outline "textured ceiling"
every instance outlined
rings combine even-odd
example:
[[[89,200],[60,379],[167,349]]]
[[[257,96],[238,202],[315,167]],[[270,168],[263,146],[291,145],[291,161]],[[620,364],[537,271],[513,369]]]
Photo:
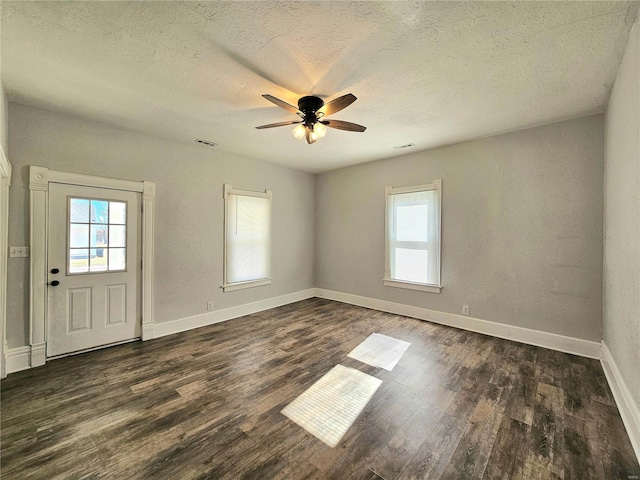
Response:
[[[66,112],[125,128],[186,142],[199,138],[218,142],[216,149],[312,172],[318,172],[545,123],[603,111],[635,16],[638,2],[234,2],[14,2],[2,1],[1,49],[2,78],[11,101]],[[261,98],[266,92],[294,104],[301,95],[312,94],[328,99],[351,92],[359,98],[353,105],[331,117],[368,126],[364,134],[331,130],[314,146],[293,138],[290,127],[256,131],[255,126],[298,118]],[[413,149],[396,150],[392,147],[413,142]]]

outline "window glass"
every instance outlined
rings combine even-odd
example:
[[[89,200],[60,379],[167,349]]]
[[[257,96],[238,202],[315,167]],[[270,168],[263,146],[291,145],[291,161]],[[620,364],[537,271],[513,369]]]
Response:
[[[91,224],[91,247],[108,247],[108,225],[98,224],[99,225]]]
[[[411,187],[387,187],[387,223],[385,284],[392,286],[403,286],[398,284],[403,282],[428,286],[440,287],[440,180],[436,180],[433,184]]]
[[[70,221],[72,222],[89,223],[89,200],[86,199],[72,198],[70,202]]]
[[[69,242],[70,248],[89,247],[89,225],[85,224],[70,224],[70,237]]]
[[[109,247],[125,247],[126,237],[126,227],[123,225],[109,225]]]
[[[401,205],[396,208],[396,217],[397,241],[419,241],[426,242],[428,229],[428,206],[425,204],[420,204],[416,205]]]
[[[88,263],[89,255],[89,249],[70,249],[69,258],[69,273],[84,273],[88,272],[89,262]]]
[[[393,278],[413,282],[423,283],[428,284],[427,266],[428,264],[428,251],[417,249],[395,248],[395,274]]]
[[[126,202],[119,202],[96,199],[78,198],[69,198],[68,256],[68,274],[121,271],[126,269]]]
[[[108,223],[108,206],[109,202],[102,200],[91,200],[91,223]]]
[[[126,224],[126,203],[122,202],[115,202],[111,201],[113,202],[109,202],[109,224]]]
[[[107,261],[108,249],[90,249],[90,272],[102,272],[108,270]]]
[[[125,248],[109,248],[109,270],[124,270],[126,267]]]

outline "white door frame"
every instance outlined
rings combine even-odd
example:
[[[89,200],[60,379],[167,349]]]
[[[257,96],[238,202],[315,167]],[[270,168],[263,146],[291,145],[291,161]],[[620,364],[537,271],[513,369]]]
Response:
[[[155,191],[155,183],[146,181],[132,181],[51,170],[45,167],[29,166],[30,210],[30,331],[31,367],[44,365],[46,361],[47,293],[48,272],[47,267],[48,202],[49,182],[138,192],[142,193],[142,249],[141,254],[142,262],[141,315],[142,319],[141,332],[143,341],[153,338],[153,226]]]
[[[7,374],[6,367],[6,355],[7,351],[6,334],[6,291],[8,244],[8,223],[9,201],[9,190],[11,182],[12,167],[8,160],[2,147],[0,145],[0,378],[5,378]]]

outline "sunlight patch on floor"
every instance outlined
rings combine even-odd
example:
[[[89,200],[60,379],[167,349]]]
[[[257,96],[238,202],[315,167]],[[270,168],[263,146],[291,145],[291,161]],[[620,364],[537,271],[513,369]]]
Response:
[[[377,333],[373,333],[347,355],[349,357],[372,366],[382,368],[391,372],[395,366],[409,347],[410,343]]]
[[[283,414],[330,447],[335,447],[339,442],[365,407],[383,381],[354,369],[337,365],[282,410]]]

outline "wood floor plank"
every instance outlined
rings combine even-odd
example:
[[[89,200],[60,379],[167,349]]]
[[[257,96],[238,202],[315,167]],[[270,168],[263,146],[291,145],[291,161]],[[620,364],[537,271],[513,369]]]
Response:
[[[436,428],[429,432],[428,437],[414,455],[409,459],[396,478],[423,479],[440,479],[450,461],[464,433],[465,425],[463,422],[445,412],[440,418]]]
[[[527,457],[528,451],[528,438],[530,434],[530,426],[522,422],[505,415],[500,426],[483,478],[487,480],[511,480],[517,478],[522,478],[524,471],[524,461]]]
[[[442,477],[444,479],[481,479],[485,470],[504,415],[508,390],[503,387],[488,383],[472,414],[466,429]]]
[[[564,449],[565,453],[564,470],[564,480],[578,480],[584,478],[605,478],[601,460],[593,455],[594,442],[590,441],[588,428],[585,421],[572,415],[565,415],[564,422]]]
[[[640,476],[638,464],[599,362],[361,307],[315,298],[147,342],[136,342],[48,362],[45,366],[9,375],[1,384],[0,466],[3,480],[42,479],[288,479],[390,480],[403,479],[484,478],[493,480],[624,479]],[[283,415],[281,410],[338,363],[383,380],[381,385],[336,448],[330,448]],[[411,345],[391,372],[347,358],[347,354],[373,332],[408,341]]]
[[[563,437],[564,421],[564,391],[559,387],[545,383],[539,381],[532,427],[532,450],[529,455],[537,462],[560,478],[564,477],[564,442]],[[546,379],[552,378],[545,375]]]
[[[410,403],[398,402],[394,405],[400,405],[408,414],[404,423],[390,441],[381,449],[372,453],[368,458],[367,465],[377,474],[385,478],[399,478],[407,458],[411,458],[424,442],[424,432],[431,432],[437,427],[444,412],[453,399],[454,392],[436,386],[429,396],[420,395],[423,392],[404,392],[412,398]]]
[[[599,448],[595,455],[602,459],[603,463],[604,478],[621,479],[623,480],[636,477],[640,478],[640,468],[637,461],[633,456],[631,443],[626,441],[627,437],[623,424],[616,407],[599,402],[593,402],[591,416],[597,430],[597,440],[592,437],[588,438],[590,445],[597,444]]]

